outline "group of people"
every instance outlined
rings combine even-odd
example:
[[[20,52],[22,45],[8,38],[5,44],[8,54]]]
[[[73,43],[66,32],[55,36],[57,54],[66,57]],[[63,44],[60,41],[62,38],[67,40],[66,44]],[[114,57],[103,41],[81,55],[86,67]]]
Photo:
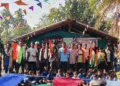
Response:
[[[119,68],[120,63],[119,58],[120,60],[120,55],[119,48],[116,47],[118,46],[108,44],[104,49],[100,48],[97,47],[95,42],[94,41],[88,49],[87,43],[83,45],[83,44],[72,42],[71,41],[70,46],[67,46],[65,42],[62,41],[64,40],[57,42],[59,43],[54,43],[50,40],[49,40],[46,42],[42,43],[41,47],[39,44],[39,42],[34,42],[36,43],[31,42],[30,47],[27,46],[27,44],[22,44],[24,43],[20,42],[17,44],[15,49],[13,45],[14,44],[8,43],[7,44],[5,47],[3,55],[3,66],[5,70],[6,73],[13,71],[15,68],[15,72],[18,73],[19,73],[19,69],[21,65],[22,72],[21,70],[22,73],[26,72],[24,70],[30,71],[34,71],[35,75],[37,70],[38,71],[42,72],[43,71],[45,66],[47,66],[49,70],[54,70],[61,69],[66,72],[67,70],[72,68],[73,70],[77,71],[81,68],[85,69],[86,71],[90,68],[106,69],[107,71],[110,70],[114,69],[116,72],[120,70],[120,66]]]
[[[72,41],[69,46],[61,39],[60,41],[54,42],[51,40],[43,41],[42,45],[40,46],[39,42],[31,42],[30,47],[25,43],[23,45],[23,42],[19,42],[18,44],[14,42],[6,44],[4,51],[0,56],[1,58],[1,63],[2,61],[2,56],[3,58],[3,66],[6,74],[7,73],[18,73],[33,72],[35,75],[38,70],[40,73],[44,72],[44,68],[46,68],[50,71],[49,72],[60,70],[61,70],[65,73],[67,73],[67,70],[79,71],[79,69],[82,69],[87,73],[89,69],[104,70],[108,71],[113,70],[117,73],[120,69],[120,54],[119,45],[111,44],[106,45],[106,46],[104,49],[100,48],[97,47],[96,42],[92,42],[91,46],[89,48],[87,44],[82,44],[75,41]],[[21,71],[20,69],[21,66]]]

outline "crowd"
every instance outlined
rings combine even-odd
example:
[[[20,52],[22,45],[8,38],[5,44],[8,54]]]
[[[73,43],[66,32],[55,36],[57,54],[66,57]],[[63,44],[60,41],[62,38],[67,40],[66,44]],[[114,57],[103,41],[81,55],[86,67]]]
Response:
[[[88,86],[88,84],[91,86],[95,85],[100,86],[98,85],[104,86],[106,85],[106,81],[109,80],[118,80],[119,78],[119,73],[116,72],[120,71],[120,52],[119,48],[120,46],[116,44],[108,43],[104,49],[97,47],[96,42],[92,42],[90,47],[88,49],[88,45],[86,44],[82,44],[77,41],[75,37],[70,44],[71,45],[66,45],[66,43],[62,40],[64,39],[57,39],[53,41],[51,40],[45,40],[43,41],[41,47],[39,43],[40,42],[31,42],[30,47],[28,47],[28,45],[22,42],[20,42],[18,43],[16,49],[15,46],[14,47],[13,43],[7,43],[4,50],[3,55],[3,66],[6,74],[7,73],[21,73],[30,75],[28,78],[29,81],[28,86],[31,84],[53,83],[52,82],[53,78],[56,77],[64,77],[68,78],[68,77],[76,79],[80,78],[83,79],[83,83],[79,84],[83,86]],[[20,82],[23,84],[26,84],[24,83]],[[17,56],[17,58],[14,57]],[[2,59],[2,54],[1,57]],[[21,71],[20,69],[21,66]]]

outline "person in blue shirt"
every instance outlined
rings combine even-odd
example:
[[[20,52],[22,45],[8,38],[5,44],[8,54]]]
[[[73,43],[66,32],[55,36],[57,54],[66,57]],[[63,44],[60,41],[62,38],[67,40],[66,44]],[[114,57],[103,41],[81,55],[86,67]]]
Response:
[[[49,72],[48,71],[48,67],[46,66],[45,65],[44,70],[41,74],[41,76],[47,76]]]
[[[65,73],[67,71],[68,65],[69,53],[69,49],[68,51],[65,41],[64,43],[63,41],[62,46],[59,50],[58,52],[58,56],[60,61],[60,67]]]

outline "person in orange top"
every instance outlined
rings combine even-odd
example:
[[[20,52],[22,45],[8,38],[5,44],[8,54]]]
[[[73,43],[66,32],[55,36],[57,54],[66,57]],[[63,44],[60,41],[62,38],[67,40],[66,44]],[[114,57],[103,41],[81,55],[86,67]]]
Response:
[[[87,44],[85,44],[84,49],[83,47],[85,61],[85,66],[86,72],[88,70],[89,62],[89,49],[87,48]]]

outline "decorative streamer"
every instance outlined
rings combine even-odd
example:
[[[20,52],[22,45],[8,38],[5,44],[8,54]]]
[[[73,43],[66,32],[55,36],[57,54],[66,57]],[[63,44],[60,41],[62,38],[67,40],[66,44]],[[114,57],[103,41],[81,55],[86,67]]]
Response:
[[[26,9],[23,10],[23,11],[25,15],[27,14]]]
[[[9,3],[1,3],[1,7],[5,7],[5,9],[9,10]]]
[[[0,18],[1,21],[3,19],[1,15]]]
[[[37,4],[38,6],[42,8],[42,6],[41,2]]]
[[[40,2],[39,0],[35,0],[35,1]]]
[[[21,5],[25,6],[28,5],[21,0],[20,0],[15,2],[17,5]]]
[[[33,11],[34,9],[34,7],[32,6],[28,8]]]

